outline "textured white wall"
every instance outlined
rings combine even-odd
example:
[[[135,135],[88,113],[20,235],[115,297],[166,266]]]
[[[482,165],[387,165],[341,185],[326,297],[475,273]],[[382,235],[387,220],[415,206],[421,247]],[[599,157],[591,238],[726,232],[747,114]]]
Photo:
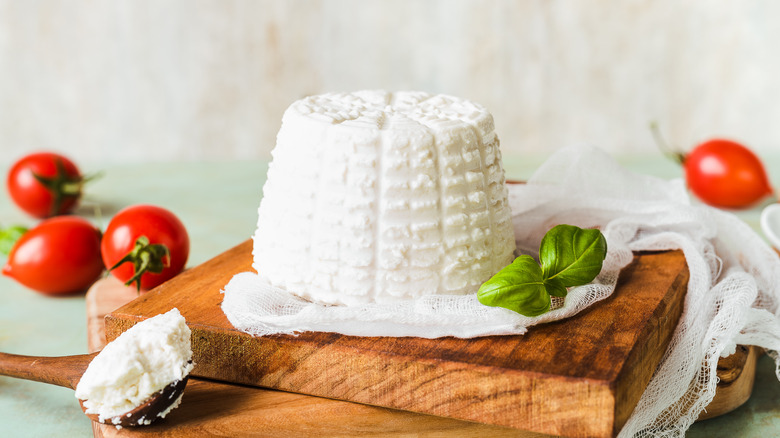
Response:
[[[505,154],[547,154],[560,147],[583,142],[597,144],[614,153],[655,154],[647,124],[658,119],[669,138],[685,146],[716,134],[740,139],[758,151],[780,150],[780,1],[591,0],[587,1],[521,0],[517,1],[417,0],[172,1],[0,0],[0,161],[37,148],[63,150],[81,161],[120,162],[265,158],[272,148],[282,112],[293,100],[308,94],[369,88],[414,89],[458,95],[478,101],[493,111]]]

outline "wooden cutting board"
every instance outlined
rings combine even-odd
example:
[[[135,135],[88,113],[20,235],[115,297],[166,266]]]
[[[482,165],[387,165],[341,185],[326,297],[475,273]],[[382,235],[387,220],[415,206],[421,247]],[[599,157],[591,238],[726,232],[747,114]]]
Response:
[[[235,273],[251,270],[251,240],[246,242],[181,275],[106,316],[106,333],[109,341],[139,321],[177,307],[193,330],[195,376],[441,416],[550,434],[577,437],[611,437],[617,433],[628,418],[657,366],[680,316],[688,278],[684,257],[680,252],[640,253],[622,272],[616,293],[572,318],[532,328],[526,335],[471,339],[371,338],[350,337],[331,333],[303,333],[298,336],[251,337],[234,329],[220,310],[221,290]]]

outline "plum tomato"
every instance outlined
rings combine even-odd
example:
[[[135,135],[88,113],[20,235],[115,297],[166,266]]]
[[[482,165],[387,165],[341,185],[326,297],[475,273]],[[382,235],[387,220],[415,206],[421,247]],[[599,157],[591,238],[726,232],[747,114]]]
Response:
[[[704,202],[714,207],[737,209],[751,207],[769,195],[773,193],[767,174],[761,161],[750,149],[736,142],[722,139],[713,139],[696,146],[690,153],[684,156],[683,163],[687,185],[696,196]]]
[[[183,270],[188,259],[190,242],[186,229],[180,220],[171,212],[161,207],[141,204],[128,207],[117,213],[108,224],[101,243],[102,255],[104,264],[115,277],[129,285],[135,283],[138,290],[149,290],[175,276]]]
[[[50,152],[39,152],[24,156],[11,167],[7,176],[7,188],[11,198],[17,206],[32,216],[39,218],[45,218],[68,213],[77,205],[82,193],[82,186],[85,180],[76,165],[69,159],[62,155]]]
[[[101,232],[86,219],[73,216],[60,216],[42,221],[22,235],[12,248],[2,272],[27,287],[47,295],[64,295],[84,291],[99,279],[104,269],[100,253]]]
[[[774,192],[762,162],[750,149],[735,141],[723,139],[712,139],[699,144],[687,154],[670,147],[661,134],[657,123],[651,123],[650,128],[658,147],[668,156],[683,166],[687,185],[694,195],[707,204],[718,208],[742,209],[751,207]]]

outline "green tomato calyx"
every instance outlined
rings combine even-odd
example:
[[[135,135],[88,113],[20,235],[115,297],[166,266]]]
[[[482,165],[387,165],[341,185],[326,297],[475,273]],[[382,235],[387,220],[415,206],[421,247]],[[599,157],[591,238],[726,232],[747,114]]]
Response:
[[[141,291],[141,278],[144,274],[149,273],[160,274],[166,267],[170,266],[170,250],[163,244],[151,244],[147,236],[142,235],[138,237],[132,250],[116,263],[108,270],[113,270],[123,264],[129,262],[133,264],[134,270],[133,276],[126,281],[124,285],[129,286],[136,282],[137,291]]]

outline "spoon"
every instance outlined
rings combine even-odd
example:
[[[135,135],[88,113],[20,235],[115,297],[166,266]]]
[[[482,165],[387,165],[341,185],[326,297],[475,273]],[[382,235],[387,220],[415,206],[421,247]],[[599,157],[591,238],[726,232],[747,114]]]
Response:
[[[760,225],[764,234],[774,248],[780,248],[780,204],[776,203],[773,203],[764,208],[762,211],[760,219]]]
[[[75,390],[76,386],[92,360],[99,352],[70,356],[52,357],[30,356],[0,353],[0,375],[46,383],[69,388]],[[82,401],[79,402],[86,415],[94,421],[120,426],[127,426],[146,425],[159,418],[159,414],[164,413],[177,402],[186,385],[188,378],[174,381],[161,390],[152,395],[144,402],[129,412],[100,421],[98,414],[87,413]]]

